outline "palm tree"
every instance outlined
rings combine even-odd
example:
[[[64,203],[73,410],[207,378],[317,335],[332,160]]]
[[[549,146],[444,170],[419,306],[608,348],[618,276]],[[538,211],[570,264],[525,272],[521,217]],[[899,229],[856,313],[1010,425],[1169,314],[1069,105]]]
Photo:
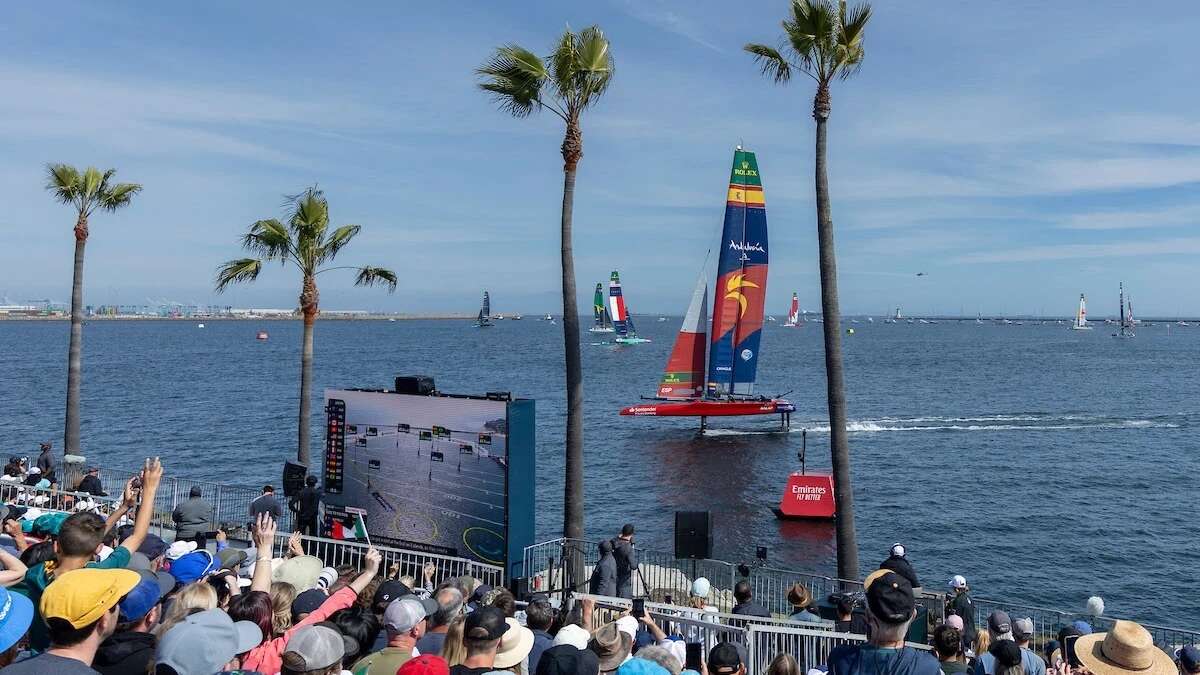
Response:
[[[364,286],[386,284],[391,293],[397,287],[397,276],[390,270],[379,267],[326,267],[361,230],[359,225],[344,225],[329,232],[329,206],[322,191],[313,186],[298,195],[287,197],[288,212],[286,225],[276,219],[258,220],[242,238],[242,247],[259,257],[230,260],[218,268],[215,287],[218,294],[234,283],[255,281],[266,262],[279,262],[282,266],[295,265],[302,275],[302,288],[299,298],[299,310],[303,318],[303,332],[297,462],[308,466],[310,458],[310,413],[314,323],[319,313],[319,292],[317,286],[317,276],[334,270],[357,269],[355,285]]]
[[[610,52],[610,44],[599,27],[592,26],[575,33],[568,29],[560,36],[549,57],[541,58],[521,46],[510,44],[499,47],[489,61],[476,71],[484,79],[479,88],[491,93],[499,108],[521,119],[545,108],[565,122],[565,134],[560,148],[564,163],[564,181],[561,220],[561,259],[563,310],[563,330],[566,370],[567,410],[563,537],[581,539],[584,533],[583,440],[583,390],[579,338],[579,326],[572,244],[573,201],[577,167],[584,153],[580,118],[584,110],[597,103],[612,81],[614,62]],[[582,567],[573,578],[581,582]]]
[[[816,122],[815,179],[825,358],[837,519],[836,527],[838,576],[843,579],[858,579],[858,554],[855,530],[849,452],[846,430],[846,412],[835,250],[826,165],[826,127],[831,109],[830,86],[835,78],[846,79],[857,72],[864,57],[864,32],[873,11],[868,3],[848,8],[845,0],[792,0],[790,17],[781,22],[784,33],[779,49],[759,44],[746,44],[744,50],[753,54],[763,73],[779,84],[786,84],[796,72],[809,75],[816,83],[812,114]]]
[[[85,246],[89,235],[89,218],[97,208],[112,212],[130,204],[134,195],[143,190],[141,185],[130,183],[113,183],[114,168],[102,172],[91,166],[81,172],[76,168],[65,164],[47,164],[48,181],[46,188],[60,202],[74,208],[77,217],[74,229],[75,238],[68,367],[67,395],[64,436],[64,454],[80,454],[80,413],[83,306],[83,270]]]

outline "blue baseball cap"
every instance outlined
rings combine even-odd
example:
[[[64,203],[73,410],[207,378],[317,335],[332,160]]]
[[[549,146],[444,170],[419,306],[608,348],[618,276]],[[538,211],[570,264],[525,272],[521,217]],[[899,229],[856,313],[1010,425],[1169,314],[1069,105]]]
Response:
[[[158,536],[153,534],[147,534],[143,542],[137,552],[141,553],[151,560],[162,556],[166,551],[168,547],[165,541]]]
[[[6,651],[20,640],[27,632],[31,624],[33,616],[33,606],[31,601],[23,595],[0,588],[0,652]]]
[[[1090,624],[1083,620],[1077,620],[1072,623],[1072,627],[1079,631],[1080,635],[1087,635],[1092,634],[1093,630]]]
[[[667,669],[655,662],[645,659],[635,657],[627,661],[617,669],[617,675],[671,675]]]
[[[1188,645],[1179,649],[1177,656],[1181,670],[1187,673],[1195,673],[1200,672],[1200,650],[1196,646]]]
[[[146,616],[162,597],[162,593],[157,577],[152,573],[143,571],[139,573],[142,577],[138,584],[118,602],[119,614],[119,621],[124,623],[135,622]]]
[[[219,569],[219,564],[207,550],[197,550],[182,556],[171,563],[170,574],[180,583],[187,584],[202,578],[208,574]]]

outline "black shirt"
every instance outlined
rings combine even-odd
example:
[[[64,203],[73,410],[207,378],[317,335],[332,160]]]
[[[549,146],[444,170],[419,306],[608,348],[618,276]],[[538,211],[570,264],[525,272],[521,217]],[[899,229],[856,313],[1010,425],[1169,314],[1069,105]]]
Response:
[[[273,493],[269,494],[264,494],[252,501],[249,507],[249,514],[251,518],[256,518],[259,513],[267,513],[277,520],[281,517],[282,513],[281,508]]]
[[[756,604],[751,601],[748,601],[734,606],[731,611],[732,614],[770,618],[772,617],[771,613],[763,607]]]
[[[317,516],[321,494],[319,490],[315,487],[306,486],[291,500],[290,507],[301,519],[311,518]]]
[[[84,492],[96,496],[107,496],[107,494],[103,489],[101,482],[97,476],[93,475],[86,475],[80,482],[77,487],[77,492]]]
[[[483,675],[486,673],[494,671],[499,669],[492,667],[469,668],[462,664],[451,667],[449,670],[450,675]]]

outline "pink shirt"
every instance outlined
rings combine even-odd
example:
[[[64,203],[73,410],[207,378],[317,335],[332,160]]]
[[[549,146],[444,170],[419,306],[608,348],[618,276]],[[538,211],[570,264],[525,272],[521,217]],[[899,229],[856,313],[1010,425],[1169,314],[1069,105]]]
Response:
[[[282,654],[291,635],[301,627],[322,622],[338,611],[351,607],[357,599],[357,594],[353,589],[346,587],[334,593],[321,604],[318,609],[293,626],[281,636],[262,644],[248,652],[242,664],[242,670],[253,671],[267,675],[274,675],[280,672],[282,664]]]

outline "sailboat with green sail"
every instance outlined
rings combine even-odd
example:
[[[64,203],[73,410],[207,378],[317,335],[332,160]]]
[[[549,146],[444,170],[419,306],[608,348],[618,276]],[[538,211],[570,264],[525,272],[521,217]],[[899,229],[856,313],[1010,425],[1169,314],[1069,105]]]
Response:
[[[594,321],[593,326],[589,328],[589,332],[594,333],[613,333],[614,329],[613,324],[606,307],[604,290],[602,283],[597,283],[595,289],[593,304]]]

